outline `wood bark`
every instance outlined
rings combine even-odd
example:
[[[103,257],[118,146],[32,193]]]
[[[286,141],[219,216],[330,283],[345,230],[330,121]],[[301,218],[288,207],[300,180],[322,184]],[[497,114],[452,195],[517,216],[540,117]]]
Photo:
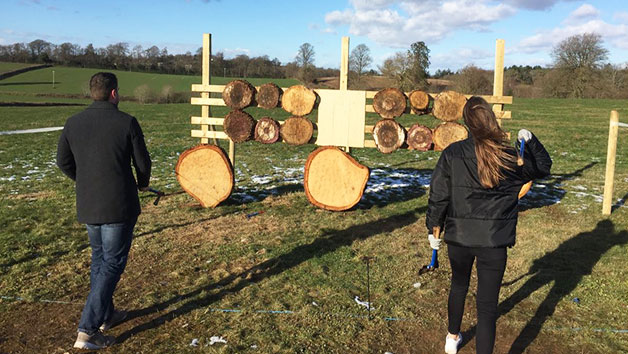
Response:
[[[255,88],[248,82],[244,80],[235,80],[228,83],[223,90],[222,95],[223,100],[227,106],[233,109],[242,109],[247,107],[252,104],[255,94]]]
[[[418,114],[427,114],[429,111],[429,105],[432,100],[430,95],[423,91],[419,90],[414,90],[408,96],[409,100],[413,113]]]
[[[251,139],[253,133],[253,129],[255,125],[253,117],[246,112],[239,110],[234,110],[227,114],[223,124],[224,130],[225,132],[233,142],[238,143],[246,141]]]
[[[261,86],[257,92],[256,99],[258,106],[267,109],[271,109],[276,107],[279,103],[282,91],[280,87],[273,83],[266,83]]]
[[[417,124],[412,125],[408,131],[407,136],[406,142],[410,150],[428,151],[432,146],[432,130],[425,126],[417,123]]]
[[[295,116],[289,118],[282,124],[280,129],[280,133],[282,140],[291,145],[302,145],[308,143],[312,137],[313,131],[313,126],[312,122],[308,119],[304,117],[293,117]]]
[[[393,119],[382,119],[375,124],[373,131],[373,135],[376,146],[379,151],[383,153],[390,153],[396,150],[403,145],[405,138],[405,132],[403,127]]]
[[[434,150],[439,151],[443,150],[452,143],[462,140],[466,139],[468,136],[468,132],[466,128],[462,125],[454,122],[445,122],[440,124],[435,128],[433,132],[433,136]]]
[[[327,210],[340,211],[350,209],[360,201],[366,186],[370,173],[368,167],[361,165],[348,154],[335,147],[319,147],[309,155],[305,165],[304,182],[304,187],[308,200],[314,205]]]
[[[214,207],[228,198],[232,191],[234,183],[232,167],[223,150],[216,146],[212,145],[199,145],[183,152],[180,156],[175,169],[177,179],[181,186],[188,194],[194,198],[204,207]]]
[[[467,100],[465,96],[454,91],[446,91],[437,95],[434,100],[432,114],[437,118],[444,121],[456,121],[462,119],[464,104],[465,106]]]
[[[296,85],[290,87],[284,92],[281,100],[282,108],[293,115],[298,116],[304,116],[308,114],[312,111],[316,101],[316,95],[314,91],[302,85]]]
[[[373,109],[383,118],[395,118],[403,114],[406,108],[406,96],[402,91],[396,88],[386,88],[376,93],[373,99]]]
[[[257,122],[255,129],[255,140],[262,143],[266,144],[275,143],[278,139],[280,135],[280,127],[278,123],[273,119],[269,117],[261,117]]]

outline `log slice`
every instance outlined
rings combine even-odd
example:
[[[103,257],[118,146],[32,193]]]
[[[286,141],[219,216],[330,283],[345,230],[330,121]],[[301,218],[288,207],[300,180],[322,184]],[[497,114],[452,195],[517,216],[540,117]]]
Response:
[[[304,117],[293,117],[288,118],[281,126],[280,131],[281,138],[287,143],[291,145],[302,145],[308,143],[312,137],[313,131],[313,126],[312,122],[308,119]]]
[[[428,151],[432,146],[432,130],[425,126],[417,123],[417,124],[412,125],[408,131],[407,136],[406,142],[410,150]]]
[[[434,100],[432,114],[437,118],[444,121],[454,121],[462,119],[464,104],[465,106],[467,100],[465,96],[454,91],[446,91],[437,95]]]
[[[242,109],[252,104],[255,94],[255,88],[248,82],[244,80],[235,80],[228,83],[223,90],[222,95],[223,100],[227,106],[233,109]]]
[[[261,117],[257,122],[255,128],[255,132],[254,136],[256,141],[266,144],[275,143],[278,139],[280,135],[280,127],[277,121],[269,117]]]
[[[293,115],[298,116],[304,116],[308,114],[312,111],[316,101],[316,95],[314,91],[302,85],[293,85],[284,92],[281,100],[282,108]]]
[[[279,103],[282,91],[280,87],[273,83],[266,83],[261,86],[257,92],[256,99],[258,106],[267,109],[271,109],[276,107]]]
[[[445,122],[440,124],[434,129],[433,134],[434,150],[439,151],[443,150],[452,143],[462,140],[466,139],[468,136],[468,132],[466,128],[462,125],[458,123],[452,122]]]
[[[177,179],[181,186],[188,194],[194,198],[204,207],[214,207],[228,198],[232,191],[234,183],[232,167],[224,152],[219,147],[212,145],[199,145],[183,152],[180,156],[175,169]]]
[[[399,116],[406,110],[406,96],[402,91],[396,88],[386,88],[376,93],[373,99],[373,109],[383,118],[394,118]]]
[[[308,199],[313,205],[327,210],[340,211],[350,209],[360,201],[366,186],[370,173],[368,167],[361,165],[348,154],[335,147],[320,147],[309,155],[305,165],[304,182],[304,188]]]
[[[425,92],[420,90],[413,90],[408,96],[411,108],[415,114],[424,114],[428,113],[430,101],[432,100],[430,96]]]
[[[251,139],[253,133],[253,129],[255,125],[253,117],[246,112],[239,110],[235,110],[228,113],[224,121],[223,126],[225,132],[233,142],[238,143],[246,141]]]
[[[404,143],[405,137],[405,132],[403,127],[393,119],[382,119],[376,123],[373,129],[373,135],[376,146],[379,151],[383,153],[390,153],[398,149]]]

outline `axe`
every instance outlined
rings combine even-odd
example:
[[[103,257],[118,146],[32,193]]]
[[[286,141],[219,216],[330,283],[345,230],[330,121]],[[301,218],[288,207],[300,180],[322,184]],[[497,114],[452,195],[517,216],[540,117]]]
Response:
[[[429,264],[424,266],[419,270],[418,274],[420,275],[434,270],[439,267],[438,260],[438,250],[434,249],[432,251],[432,255],[431,260]],[[435,238],[439,239],[440,237],[440,227],[436,225],[433,229],[433,234]]]

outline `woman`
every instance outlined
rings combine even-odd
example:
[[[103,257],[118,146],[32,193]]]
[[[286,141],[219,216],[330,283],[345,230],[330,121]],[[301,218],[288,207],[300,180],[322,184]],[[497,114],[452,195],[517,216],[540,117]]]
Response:
[[[477,353],[491,353],[494,345],[498,298],[507,258],[506,248],[514,245],[518,212],[518,193],[522,185],[531,180],[549,175],[552,162],[544,147],[532,133],[525,129],[519,130],[518,141],[525,141],[524,159],[522,167],[516,163],[517,151],[508,145],[507,135],[498,124],[492,109],[484,99],[474,96],[469,99],[464,108],[463,117],[471,135],[468,139],[452,144],[444,150],[432,174],[426,223],[432,248],[438,249],[441,241],[430,235],[436,226],[443,229],[452,271],[451,287],[448,302],[448,334],[446,338],[445,353],[456,354],[461,341],[460,327],[473,263],[477,257],[477,332],[476,347]]]

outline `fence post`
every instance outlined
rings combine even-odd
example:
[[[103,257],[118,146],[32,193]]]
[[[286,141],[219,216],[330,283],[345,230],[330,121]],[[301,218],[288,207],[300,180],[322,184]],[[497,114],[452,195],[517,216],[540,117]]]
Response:
[[[611,213],[614,184],[614,177],[616,157],[617,142],[619,122],[618,111],[612,110],[610,116],[609,132],[605,180],[602,213],[604,215],[610,215]]]

